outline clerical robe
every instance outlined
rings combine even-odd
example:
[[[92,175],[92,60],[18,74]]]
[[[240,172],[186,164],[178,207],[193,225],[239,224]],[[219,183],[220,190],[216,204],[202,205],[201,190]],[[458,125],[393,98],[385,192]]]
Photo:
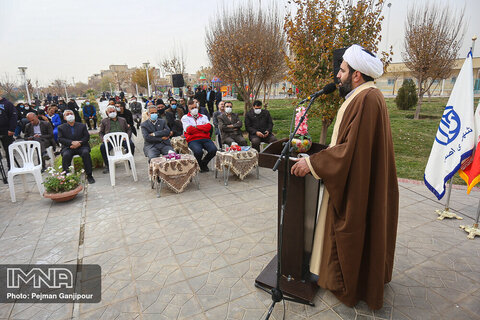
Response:
[[[317,251],[318,261],[313,261],[316,252],[312,252],[311,265],[318,265],[319,286],[331,290],[341,302],[352,307],[360,300],[365,301],[371,309],[380,309],[383,305],[384,284],[391,280],[393,267],[398,215],[398,201],[399,197],[392,137],[388,113],[383,95],[370,81],[357,88],[341,107],[338,114],[330,147],[310,156],[308,163],[313,175],[322,179],[327,190],[322,206],[325,216],[318,219],[313,250]]]

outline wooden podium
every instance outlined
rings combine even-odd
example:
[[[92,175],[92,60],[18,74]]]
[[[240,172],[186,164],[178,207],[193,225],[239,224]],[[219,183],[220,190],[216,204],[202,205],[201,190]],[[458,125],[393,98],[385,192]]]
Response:
[[[287,190],[287,201],[284,216],[282,252],[282,274],[280,288],[285,294],[312,304],[313,300],[318,289],[317,283],[305,279],[309,274],[308,266],[313,240],[313,232],[316,222],[315,218],[317,214],[319,183],[311,174],[303,178],[290,175]],[[259,154],[259,166],[272,169],[283,150],[284,144],[289,139],[283,139],[271,144]],[[276,286],[277,254],[255,280],[256,285],[270,289]],[[285,160],[282,161],[278,168],[278,228],[279,226],[282,197],[283,180]],[[327,147],[323,145],[314,143],[307,154],[313,154]],[[289,159],[288,171],[296,161]]]

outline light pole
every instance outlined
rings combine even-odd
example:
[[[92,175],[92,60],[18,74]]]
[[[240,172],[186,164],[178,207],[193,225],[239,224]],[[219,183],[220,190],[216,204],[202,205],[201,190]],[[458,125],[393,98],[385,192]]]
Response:
[[[149,80],[149,74],[148,70],[149,72],[148,65],[149,67],[149,62],[145,62],[147,63],[143,63],[144,68],[145,66],[146,72],[147,81],[148,93],[148,99],[151,95],[151,92]]]
[[[388,10],[387,24],[386,37],[385,52],[388,52],[388,42],[389,32],[390,16],[391,8],[392,4],[390,2],[387,4]]]
[[[28,103],[31,104],[31,100],[26,77],[26,71],[27,67],[18,67],[23,78],[25,85],[27,97]]]
[[[68,96],[67,87],[67,81],[64,81],[63,83],[64,85],[64,87],[66,99],[67,102],[69,100]]]

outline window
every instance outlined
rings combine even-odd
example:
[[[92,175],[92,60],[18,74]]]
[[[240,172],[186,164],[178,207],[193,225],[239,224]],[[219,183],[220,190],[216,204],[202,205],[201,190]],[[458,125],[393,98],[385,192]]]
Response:
[[[395,83],[395,79],[388,79],[388,85],[394,85]]]
[[[451,80],[451,82],[453,85],[456,81],[456,77],[452,77]]]

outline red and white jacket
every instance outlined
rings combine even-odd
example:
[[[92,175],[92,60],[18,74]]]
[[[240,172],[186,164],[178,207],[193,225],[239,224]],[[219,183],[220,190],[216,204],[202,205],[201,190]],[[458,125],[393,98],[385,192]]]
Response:
[[[205,139],[210,139],[210,132],[212,127],[208,120],[207,116],[200,114],[199,113],[196,119],[189,113],[180,118],[183,126],[184,135],[187,141],[188,142],[196,140]]]

